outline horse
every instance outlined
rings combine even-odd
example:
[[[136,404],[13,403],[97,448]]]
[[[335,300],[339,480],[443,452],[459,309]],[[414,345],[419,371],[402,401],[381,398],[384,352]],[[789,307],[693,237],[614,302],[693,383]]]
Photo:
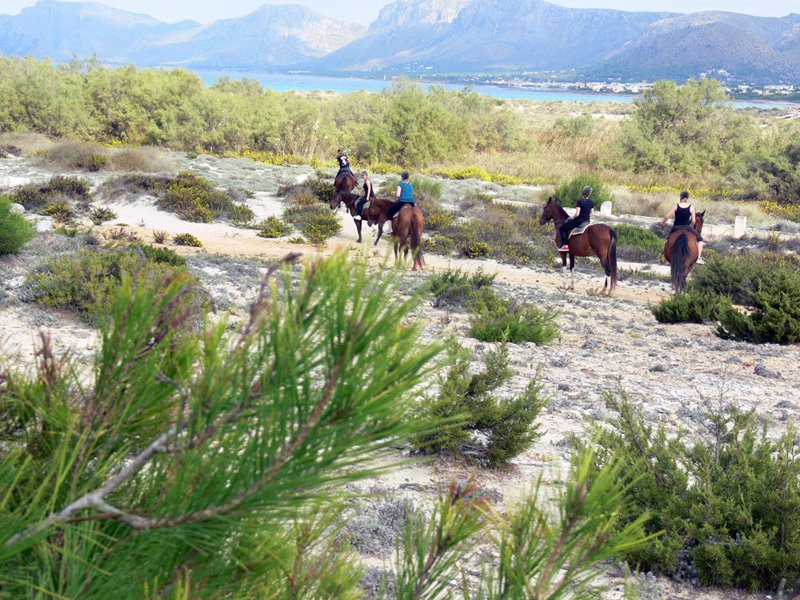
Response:
[[[665,243],[663,254],[667,261],[671,266],[671,282],[674,290],[678,293],[683,292],[686,286],[687,278],[698,258],[699,254],[698,244],[695,236],[690,232],[683,229],[676,229],[670,233]],[[694,226],[698,233],[702,233],[705,211],[695,214],[696,219]]]
[[[599,258],[605,272],[606,277],[604,287],[609,293],[614,290],[617,284],[617,260],[616,256],[617,234],[612,228],[604,224],[591,224],[583,234],[571,236],[567,242],[570,252],[561,252],[563,268],[567,266],[567,254],[570,260],[569,269],[571,277],[573,273],[575,256],[584,257],[594,254]],[[550,197],[542,210],[539,223],[543,225],[550,221],[554,223],[556,235],[556,243],[560,248],[562,244],[559,228],[568,218],[566,211]]]
[[[344,172],[337,175],[334,184],[335,192],[341,192],[345,191],[349,193],[354,189],[357,183],[355,176],[352,173]]]
[[[365,208],[362,210],[361,219],[356,219],[357,214],[356,210],[356,206],[359,196],[350,192],[343,191],[334,193],[330,202],[330,206],[331,210],[337,210],[343,202],[353,218],[358,234],[358,243],[362,243],[362,225],[365,219],[371,227],[374,223],[371,214],[373,207],[376,214],[376,219],[380,220],[380,227],[377,239],[375,241],[376,246],[382,235],[382,228],[383,224],[386,220],[386,212],[393,202],[387,199],[377,199],[373,198],[369,204],[365,203]]]
[[[420,209],[414,206],[404,206],[399,212],[392,223],[394,243],[394,254],[397,261],[400,249],[404,249],[404,257],[408,257],[409,247],[413,255],[413,270],[424,269],[424,262],[421,241],[424,225],[424,218]],[[385,216],[380,225],[381,232]]]

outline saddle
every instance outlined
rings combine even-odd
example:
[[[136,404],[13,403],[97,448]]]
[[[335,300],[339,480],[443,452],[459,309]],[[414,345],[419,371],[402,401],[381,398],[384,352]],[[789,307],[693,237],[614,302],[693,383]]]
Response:
[[[569,235],[570,238],[585,233],[586,230],[594,224],[588,222],[581,225],[572,230]]]

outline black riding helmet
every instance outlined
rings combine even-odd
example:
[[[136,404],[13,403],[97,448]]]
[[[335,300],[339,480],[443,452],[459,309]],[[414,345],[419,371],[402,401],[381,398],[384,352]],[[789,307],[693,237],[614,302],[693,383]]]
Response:
[[[687,190],[683,190],[680,194],[680,199],[682,200],[687,199],[688,201],[689,197],[689,193]]]
[[[593,190],[592,189],[590,186],[585,186],[583,190],[583,195],[584,197],[588,197],[591,196]]]

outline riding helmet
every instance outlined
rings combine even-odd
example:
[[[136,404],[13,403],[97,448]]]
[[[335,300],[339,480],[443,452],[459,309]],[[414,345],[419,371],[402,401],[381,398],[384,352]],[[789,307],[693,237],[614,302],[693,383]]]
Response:
[[[592,189],[590,186],[586,186],[583,190],[583,195],[587,197],[590,196],[591,196],[593,190]]]
[[[690,198],[689,197],[689,193],[687,190],[683,190],[680,194],[680,198],[681,200]]]

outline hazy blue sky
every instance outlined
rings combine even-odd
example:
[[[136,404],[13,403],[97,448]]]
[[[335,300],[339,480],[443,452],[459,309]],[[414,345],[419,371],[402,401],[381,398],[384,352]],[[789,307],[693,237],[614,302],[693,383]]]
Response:
[[[553,3],[568,6],[614,8],[624,10],[691,12],[702,10],[724,10],[770,16],[783,16],[793,11],[800,12],[800,2],[796,0],[764,0],[758,3],[751,0],[553,0]],[[236,17],[249,13],[265,2],[261,0],[188,0],[104,0],[104,4],[135,12],[145,13],[166,21],[189,19],[207,22],[222,18]],[[367,24],[374,20],[383,5],[388,4],[390,0],[274,0],[268,3],[296,3],[303,4],[320,12],[348,21],[353,21]],[[36,0],[0,0],[0,12],[16,13],[23,8],[34,4]]]

